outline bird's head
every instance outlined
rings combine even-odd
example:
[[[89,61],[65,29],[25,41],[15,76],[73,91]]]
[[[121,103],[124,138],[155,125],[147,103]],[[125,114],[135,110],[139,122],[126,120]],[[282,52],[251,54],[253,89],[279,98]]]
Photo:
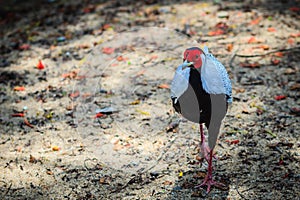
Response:
[[[189,67],[193,67],[199,71],[204,61],[204,54],[202,50],[200,48],[196,47],[192,47],[187,49],[186,49],[184,53],[183,61],[188,64]]]

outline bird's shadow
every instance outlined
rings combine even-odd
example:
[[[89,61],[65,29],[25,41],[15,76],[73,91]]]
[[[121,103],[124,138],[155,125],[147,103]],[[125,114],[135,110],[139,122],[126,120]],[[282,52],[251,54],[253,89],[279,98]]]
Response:
[[[228,195],[229,191],[230,180],[226,172],[220,171],[217,162],[213,161],[215,171],[214,169],[213,175],[216,181],[225,185],[223,186],[212,186],[210,191],[211,192],[207,193],[207,186],[203,186],[195,188],[197,186],[202,183],[206,175],[207,171],[207,166],[206,161],[200,161],[200,164],[197,160],[196,162],[189,164],[191,169],[191,170],[183,172],[181,177],[179,176],[172,189],[169,195],[168,199],[222,199],[226,199]]]

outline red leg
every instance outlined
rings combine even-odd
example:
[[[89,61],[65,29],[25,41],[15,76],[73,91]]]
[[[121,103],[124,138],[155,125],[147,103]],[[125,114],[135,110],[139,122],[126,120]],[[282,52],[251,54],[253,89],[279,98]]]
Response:
[[[200,143],[201,151],[203,158],[205,158],[208,163],[209,159],[210,148],[206,145],[205,141],[205,137],[203,129],[203,124],[200,124],[200,129],[201,141]],[[213,157],[214,158],[216,159],[216,157],[214,154]]]
[[[213,168],[212,167],[213,150],[214,149],[212,149],[209,154],[208,167],[207,175],[206,176],[201,184],[196,186],[195,188],[197,188],[201,187],[205,185],[207,186],[207,193],[209,193],[211,188],[211,186],[217,186],[224,187],[225,185],[221,183],[214,181],[212,175]]]

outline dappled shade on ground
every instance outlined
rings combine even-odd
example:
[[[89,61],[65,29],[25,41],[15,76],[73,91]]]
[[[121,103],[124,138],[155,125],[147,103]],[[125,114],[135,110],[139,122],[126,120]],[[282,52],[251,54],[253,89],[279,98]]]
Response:
[[[37,1],[34,12],[17,0],[14,9],[6,6],[1,12],[0,115],[0,149],[1,153],[0,176],[0,199],[30,198],[34,199],[57,198],[96,199],[100,197],[110,199],[195,199],[200,197],[210,199],[293,199],[299,196],[299,161],[300,157],[299,128],[300,103],[299,98],[299,6],[293,1],[273,1],[235,2],[224,1],[214,4],[210,2],[186,2],[168,1],[158,4],[154,1],[130,2],[121,4],[116,1]],[[188,122],[173,112],[169,98],[169,86],[175,70],[182,61],[182,53],[187,47],[207,45],[213,53],[226,67],[232,79],[234,101],[228,111],[216,149],[218,160],[215,169],[216,177],[228,187],[214,189],[207,195],[205,189],[193,189],[205,175],[206,167],[198,157],[200,136],[196,125]]]

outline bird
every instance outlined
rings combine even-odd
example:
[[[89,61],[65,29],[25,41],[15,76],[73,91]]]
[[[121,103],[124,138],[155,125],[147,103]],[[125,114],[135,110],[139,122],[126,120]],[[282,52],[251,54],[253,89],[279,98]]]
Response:
[[[190,121],[199,124],[200,134],[200,145],[202,155],[208,163],[208,167],[206,175],[203,181],[200,185],[195,186],[195,188],[199,188],[206,185],[208,194],[213,186],[224,186],[224,184],[215,181],[212,174],[213,170],[212,162],[212,158],[216,158],[213,153],[221,127],[222,121],[227,113],[228,107],[232,102],[232,90],[231,81],[223,64],[219,61],[209,52],[208,47],[203,48],[195,47],[187,48],[183,54],[183,63],[178,66],[171,84],[171,98],[174,109],[185,118]],[[206,144],[203,126],[207,127],[208,133],[208,145]]]

